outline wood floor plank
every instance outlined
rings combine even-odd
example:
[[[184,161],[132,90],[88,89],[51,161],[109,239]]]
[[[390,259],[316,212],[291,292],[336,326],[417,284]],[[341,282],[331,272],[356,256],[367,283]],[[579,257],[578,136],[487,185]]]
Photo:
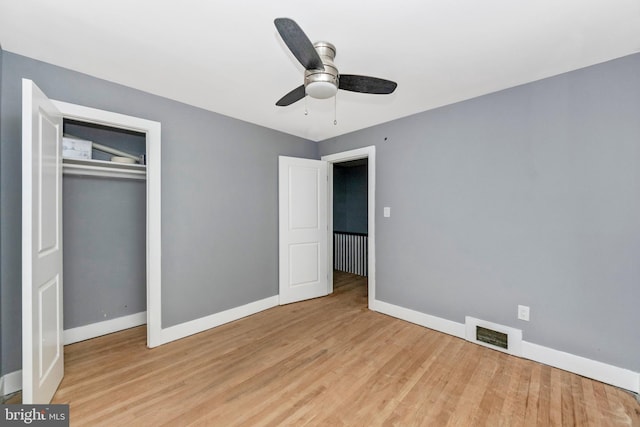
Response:
[[[539,401],[537,415],[537,422],[541,425],[552,425],[550,413],[552,398],[551,375],[553,368],[545,365],[540,365],[539,390],[539,395],[538,399]]]
[[[335,272],[335,292],[327,297],[274,308],[193,336],[152,349],[145,347],[146,329],[141,327],[67,346],[65,350],[65,377],[52,403],[70,403],[71,425],[76,426],[384,426],[537,426],[569,425],[604,426],[640,426],[640,405],[631,394],[613,387],[527,360],[513,357],[448,335],[367,310],[366,279],[350,274]]]
[[[584,390],[582,384],[582,378],[576,375],[570,375],[570,381],[571,386],[570,391],[573,397],[574,405],[574,415],[575,425],[588,425],[588,420],[586,406],[585,395]]]
[[[561,380],[561,403],[562,409],[561,413],[562,417],[562,425],[569,426],[577,425],[575,416],[576,408],[576,403],[573,396],[571,387],[572,375],[567,372],[560,372]]]
[[[527,385],[526,400],[526,407],[524,417],[524,426],[534,426],[538,424],[539,407],[544,404],[544,402],[541,389],[542,387],[540,379],[542,374],[542,365],[538,364],[534,364],[528,371],[524,366],[523,369],[529,373],[529,381]]]
[[[550,376],[549,383],[550,391],[549,410],[548,408],[549,420],[548,425],[553,426],[569,425],[567,423],[563,424],[563,420],[567,418],[563,413],[563,410],[567,407],[563,405],[562,394],[562,371],[551,367],[550,372]]]

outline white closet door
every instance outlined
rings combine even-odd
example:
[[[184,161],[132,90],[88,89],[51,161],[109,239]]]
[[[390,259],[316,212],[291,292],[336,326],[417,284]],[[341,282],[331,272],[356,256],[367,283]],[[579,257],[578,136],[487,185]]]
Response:
[[[22,145],[22,314],[23,365],[22,370],[23,382],[22,399],[24,404],[45,404],[50,402],[64,374],[63,351],[62,268],[62,167],[61,159],[62,116],[47,97],[32,81],[23,79]]]

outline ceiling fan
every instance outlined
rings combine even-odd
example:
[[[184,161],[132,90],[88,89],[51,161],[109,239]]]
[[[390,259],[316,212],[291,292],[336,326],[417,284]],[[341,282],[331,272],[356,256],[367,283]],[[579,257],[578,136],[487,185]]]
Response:
[[[276,106],[288,106],[302,99],[307,95],[320,99],[325,99],[336,95],[338,89],[369,94],[392,94],[397,86],[395,82],[374,77],[348,74],[340,74],[333,61],[336,54],[335,46],[327,42],[317,42],[312,44],[298,24],[290,18],[277,18],[274,22],[277,30],[287,46],[305,69],[304,78],[304,84],[294,89],[276,102]]]

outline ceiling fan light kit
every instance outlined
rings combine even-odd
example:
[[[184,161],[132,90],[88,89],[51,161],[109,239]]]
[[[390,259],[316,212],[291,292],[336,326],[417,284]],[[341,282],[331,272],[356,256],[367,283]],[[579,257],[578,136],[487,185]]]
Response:
[[[355,92],[373,94],[390,94],[394,92],[397,86],[395,82],[374,77],[355,75],[340,75],[333,61],[336,54],[335,46],[327,42],[317,42],[313,45],[296,22],[289,18],[277,18],[274,22],[275,26],[286,45],[305,69],[304,78],[304,84],[294,89],[276,102],[276,106],[288,106],[302,99],[307,95],[319,99],[326,99],[335,96],[339,89]]]
[[[305,70],[304,85],[306,94],[314,98],[321,99],[326,99],[336,95],[338,88],[338,71],[333,61],[336,54],[336,49],[332,44],[325,42],[315,42],[313,46],[320,58],[324,67],[322,70]]]
[[[308,83],[305,88],[305,92],[307,95],[317,99],[325,99],[330,98],[336,95],[338,88],[334,83],[323,81],[313,81]]]

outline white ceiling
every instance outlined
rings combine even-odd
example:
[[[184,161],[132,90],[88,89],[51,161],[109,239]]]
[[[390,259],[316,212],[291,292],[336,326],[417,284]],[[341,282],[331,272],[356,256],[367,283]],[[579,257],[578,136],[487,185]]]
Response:
[[[640,51],[640,0],[397,0],[331,0],[304,2],[297,0],[179,0],[0,0],[0,43],[3,49],[308,139],[317,141],[455,102],[613,59]],[[393,95],[368,95],[339,91],[337,98],[337,126],[334,122],[334,100],[308,99],[306,116],[304,100],[287,107],[275,107],[276,100],[302,83],[303,69],[283,43],[272,23],[275,17],[294,18],[312,41],[331,41],[337,48],[336,65],[344,74],[362,74],[397,81],[398,87]]]

